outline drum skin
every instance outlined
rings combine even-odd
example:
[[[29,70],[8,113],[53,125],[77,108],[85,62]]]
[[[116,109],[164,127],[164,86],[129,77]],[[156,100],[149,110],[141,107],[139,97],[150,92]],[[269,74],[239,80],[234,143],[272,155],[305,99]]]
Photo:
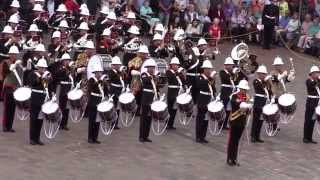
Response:
[[[31,94],[31,90],[30,88],[22,87],[17,89],[16,89],[14,93],[14,98],[16,102],[16,106],[21,109],[29,109],[31,104],[30,103]]]
[[[98,113],[101,118],[102,121],[112,121],[114,119],[116,111],[114,110],[114,106],[112,102],[109,101],[105,101],[98,104],[97,109]]]
[[[279,98],[278,102],[279,106],[279,111],[280,109],[281,113],[285,114],[290,115],[294,114],[296,110],[296,100],[294,96],[295,95],[290,94],[286,94],[288,93],[281,95]]]
[[[84,94],[82,90],[80,89],[74,89],[76,90],[72,90],[68,93],[68,97],[69,103],[72,109],[78,109],[82,108],[83,104],[84,96],[83,96]]]
[[[178,109],[182,112],[190,113],[191,112],[192,114],[193,107],[192,98],[190,94],[184,93],[182,94],[181,94],[177,97],[176,101]]]
[[[263,118],[267,123],[271,123],[273,124],[278,123],[279,119],[280,119],[280,115],[278,105],[276,104],[268,104],[263,107]]]
[[[59,110],[59,105],[57,103],[50,101],[47,102],[42,105],[42,109],[41,110],[45,117],[45,119],[51,122],[55,122],[60,119],[61,113]]]
[[[126,93],[128,92],[121,94],[119,97],[119,101],[120,107],[123,111],[128,112],[134,112],[136,109],[136,104],[134,95],[131,93]]]
[[[151,115],[154,120],[162,121],[166,121],[168,119],[169,115],[167,105],[165,102],[161,101],[156,101],[151,104]]]
[[[225,114],[224,107],[222,103],[223,102],[219,102],[213,101],[208,104],[208,113],[211,120],[216,121],[223,121],[224,119]]]

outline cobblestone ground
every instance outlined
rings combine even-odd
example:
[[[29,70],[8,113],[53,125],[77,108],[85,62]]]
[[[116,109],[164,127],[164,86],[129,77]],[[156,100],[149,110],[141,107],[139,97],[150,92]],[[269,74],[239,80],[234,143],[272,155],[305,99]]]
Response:
[[[295,119],[291,124],[281,126],[281,130],[277,136],[270,138],[263,133],[264,144],[248,144],[245,135],[242,140],[239,160],[241,167],[228,167],[225,162],[226,158],[226,146],[228,133],[224,132],[220,137],[214,137],[208,134],[207,138],[211,142],[207,145],[201,145],[194,142],[194,121],[187,128],[177,124],[177,130],[167,132],[162,136],[151,136],[153,143],[142,144],[138,142],[138,134],[139,118],[135,121],[132,127],[116,131],[110,136],[104,136],[100,133],[99,139],[103,142],[99,145],[91,145],[87,143],[87,119],[77,124],[69,122],[71,130],[67,132],[60,132],[54,140],[49,140],[42,136],[46,146],[30,146],[28,139],[29,121],[15,121],[14,126],[16,133],[0,133],[0,168],[1,180],[89,180],[127,179],[140,180],[186,180],[241,179],[263,179],[267,180],[290,179],[320,179],[320,150],[319,145],[303,144],[302,139],[303,121],[305,98],[305,81],[310,66],[316,61],[299,59],[293,56],[297,73],[296,80],[288,86],[289,91],[296,94],[298,107]],[[264,51],[257,47],[250,47],[250,52],[258,55],[258,61],[270,67],[275,55],[281,55],[287,61],[291,54],[287,50],[280,48]],[[222,52],[213,63],[216,69],[221,69],[225,57],[230,53],[232,47],[230,43],[225,43],[220,46]],[[315,140],[319,141],[319,135],[315,134]]]

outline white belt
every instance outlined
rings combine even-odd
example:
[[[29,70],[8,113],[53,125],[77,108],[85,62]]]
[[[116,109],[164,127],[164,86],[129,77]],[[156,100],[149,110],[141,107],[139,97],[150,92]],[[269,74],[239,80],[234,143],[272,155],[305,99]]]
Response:
[[[187,76],[199,76],[201,74],[197,73],[186,73]]]
[[[148,92],[154,93],[155,92],[151,89],[143,89],[143,91]]]
[[[180,86],[174,85],[168,85],[168,88],[179,89],[180,89]]]
[[[120,84],[111,83],[111,86],[122,88],[122,85]]]
[[[66,81],[61,81],[60,84],[67,85],[72,84],[72,82]]]
[[[200,94],[211,96],[211,93],[210,92],[200,91]]]
[[[32,89],[31,91],[37,93],[45,94],[46,92],[43,90]]]
[[[306,97],[316,99],[320,98],[320,96],[307,95],[309,96]]]
[[[233,85],[225,84],[221,84],[222,87],[234,88],[234,86]]]
[[[275,19],[275,17],[266,15],[264,16],[267,17],[269,19]]]
[[[256,97],[260,97],[267,98],[267,96],[263,94],[255,94]]]
[[[97,97],[102,97],[102,95],[98,93],[93,93],[92,91],[91,95]]]

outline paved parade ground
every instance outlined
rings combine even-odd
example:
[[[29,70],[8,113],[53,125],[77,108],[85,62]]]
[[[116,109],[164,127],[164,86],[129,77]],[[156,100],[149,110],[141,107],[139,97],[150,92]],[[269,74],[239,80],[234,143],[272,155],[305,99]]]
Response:
[[[167,132],[162,136],[150,136],[154,143],[139,143],[138,136],[139,118],[135,122],[131,128],[122,128],[109,136],[104,136],[100,132],[99,139],[103,143],[99,145],[87,144],[87,123],[86,119],[77,124],[69,122],[70,131],[61,131],[54,140],[48,140],[42,135],[45,146],[29,146],[29,121],[14,121],[14,128],[17,133],[0,133],[0,180],[123,180],[195,180],[250,179],[255,180],[262,179],[267,180],[296,179],[315,180],[320,179],[320,145],[303,144],[302,139],[306,92],[305,82],[310,66],[317,62],[312,60],[299,59],[283,48],[277,48],[269,51],[263,50],[259,47],[250,46],[250,53],[258,55],[258,62],[267,64],[269,72],[275,55],[281,55],[289,66],[288,57],[293,56],[297,74],[294,82],[288,84],[288,90],[296,95],[298,105],[295,119],[290,125],[281,125],[281,130],[276,137],[266,137],[264,130],[261,136],[266,143],[260,144],[248,144],[245,132],[241,144],[239,160],[241,167],[230,167],[226,165],[226,147],[228,136],[227,131],[218,137],[213,137],[208,132],[207,139],[211,142],[207,144],[199,144],[194,142],[194,121],[187,127],[183,127],[176,122],[177,130]],[[233,46],[229,43],[225,43],[220,46],[221,53],[213,63],[215,70],[221,70],[224,59],[230,52]],[[320,143],[319,135],[315,131],[314,139]],[[221,88],[217,85],[217,90]]]

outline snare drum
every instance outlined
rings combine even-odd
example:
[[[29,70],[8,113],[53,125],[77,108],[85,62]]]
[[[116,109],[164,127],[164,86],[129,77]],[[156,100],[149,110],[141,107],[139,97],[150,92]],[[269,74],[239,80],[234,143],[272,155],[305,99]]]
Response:
[[[119,97],[120,108],[124,111],[127,112],[134,112],[136,110],[136,106],[135,97],[133,94],[129,92],[124,92],[126,93],[122,93]]]
[[[189,93],[182,93],[184,94],[180,94],[176,99],[177,106],[180,111],[183,112],[192,112],[193,108],[192,97]]]
[[[110,121],[114,120],[115,115],[116,111],[114,109],[114,105],[112,101],[104,101],[99,104],[98,103],[97,110],[99,115],[102,121]]]
[[[224,106],[222,102],[218,101],[213,101],[209,103],[207,107],[208,107],[208,110],[209,118],[214,121],[223,121],[225,117],[225,115]]]
[[[278,101],[279,107],[279,111],[280,109],[281,113],[289,115],[293,114],[296,110],[296,99],[294,95],[292,94],[287,93],[283,94],[279,97]]]
[[[263,107],[263,118],[266,122],[270,123],[274,123],[274,124],[278,122],[280,117],[278,105],[276,104],[268,104]]]
[[[30,103],[31,93],[32,92],[30,88],[25,87],[21,87],[17,89],[16,89],[13,94],[14,98],[16,102],[17,107],[21,109],[28,109],[30,107]]]
[[[84,92],[80,89],[74,89],[69,92],[68,92],[67,96],[68,96],[69,103],[72,109],[78,109],[82,108],[82,103],[84,95]]]
[[[156,101],[151,104],[151,115],[154,120],[162,121],[166,121],[168,119],[169,115],[167,105],[165,102],[161,101]]]
[[[61,112],[59,110],[59,106],[56,102],[50,101],[47,102],[42,105],[42,106],[41,110],[44,115],[45,119],[49,121],[50,122],[55,122],[59,120],[61,116]]]

